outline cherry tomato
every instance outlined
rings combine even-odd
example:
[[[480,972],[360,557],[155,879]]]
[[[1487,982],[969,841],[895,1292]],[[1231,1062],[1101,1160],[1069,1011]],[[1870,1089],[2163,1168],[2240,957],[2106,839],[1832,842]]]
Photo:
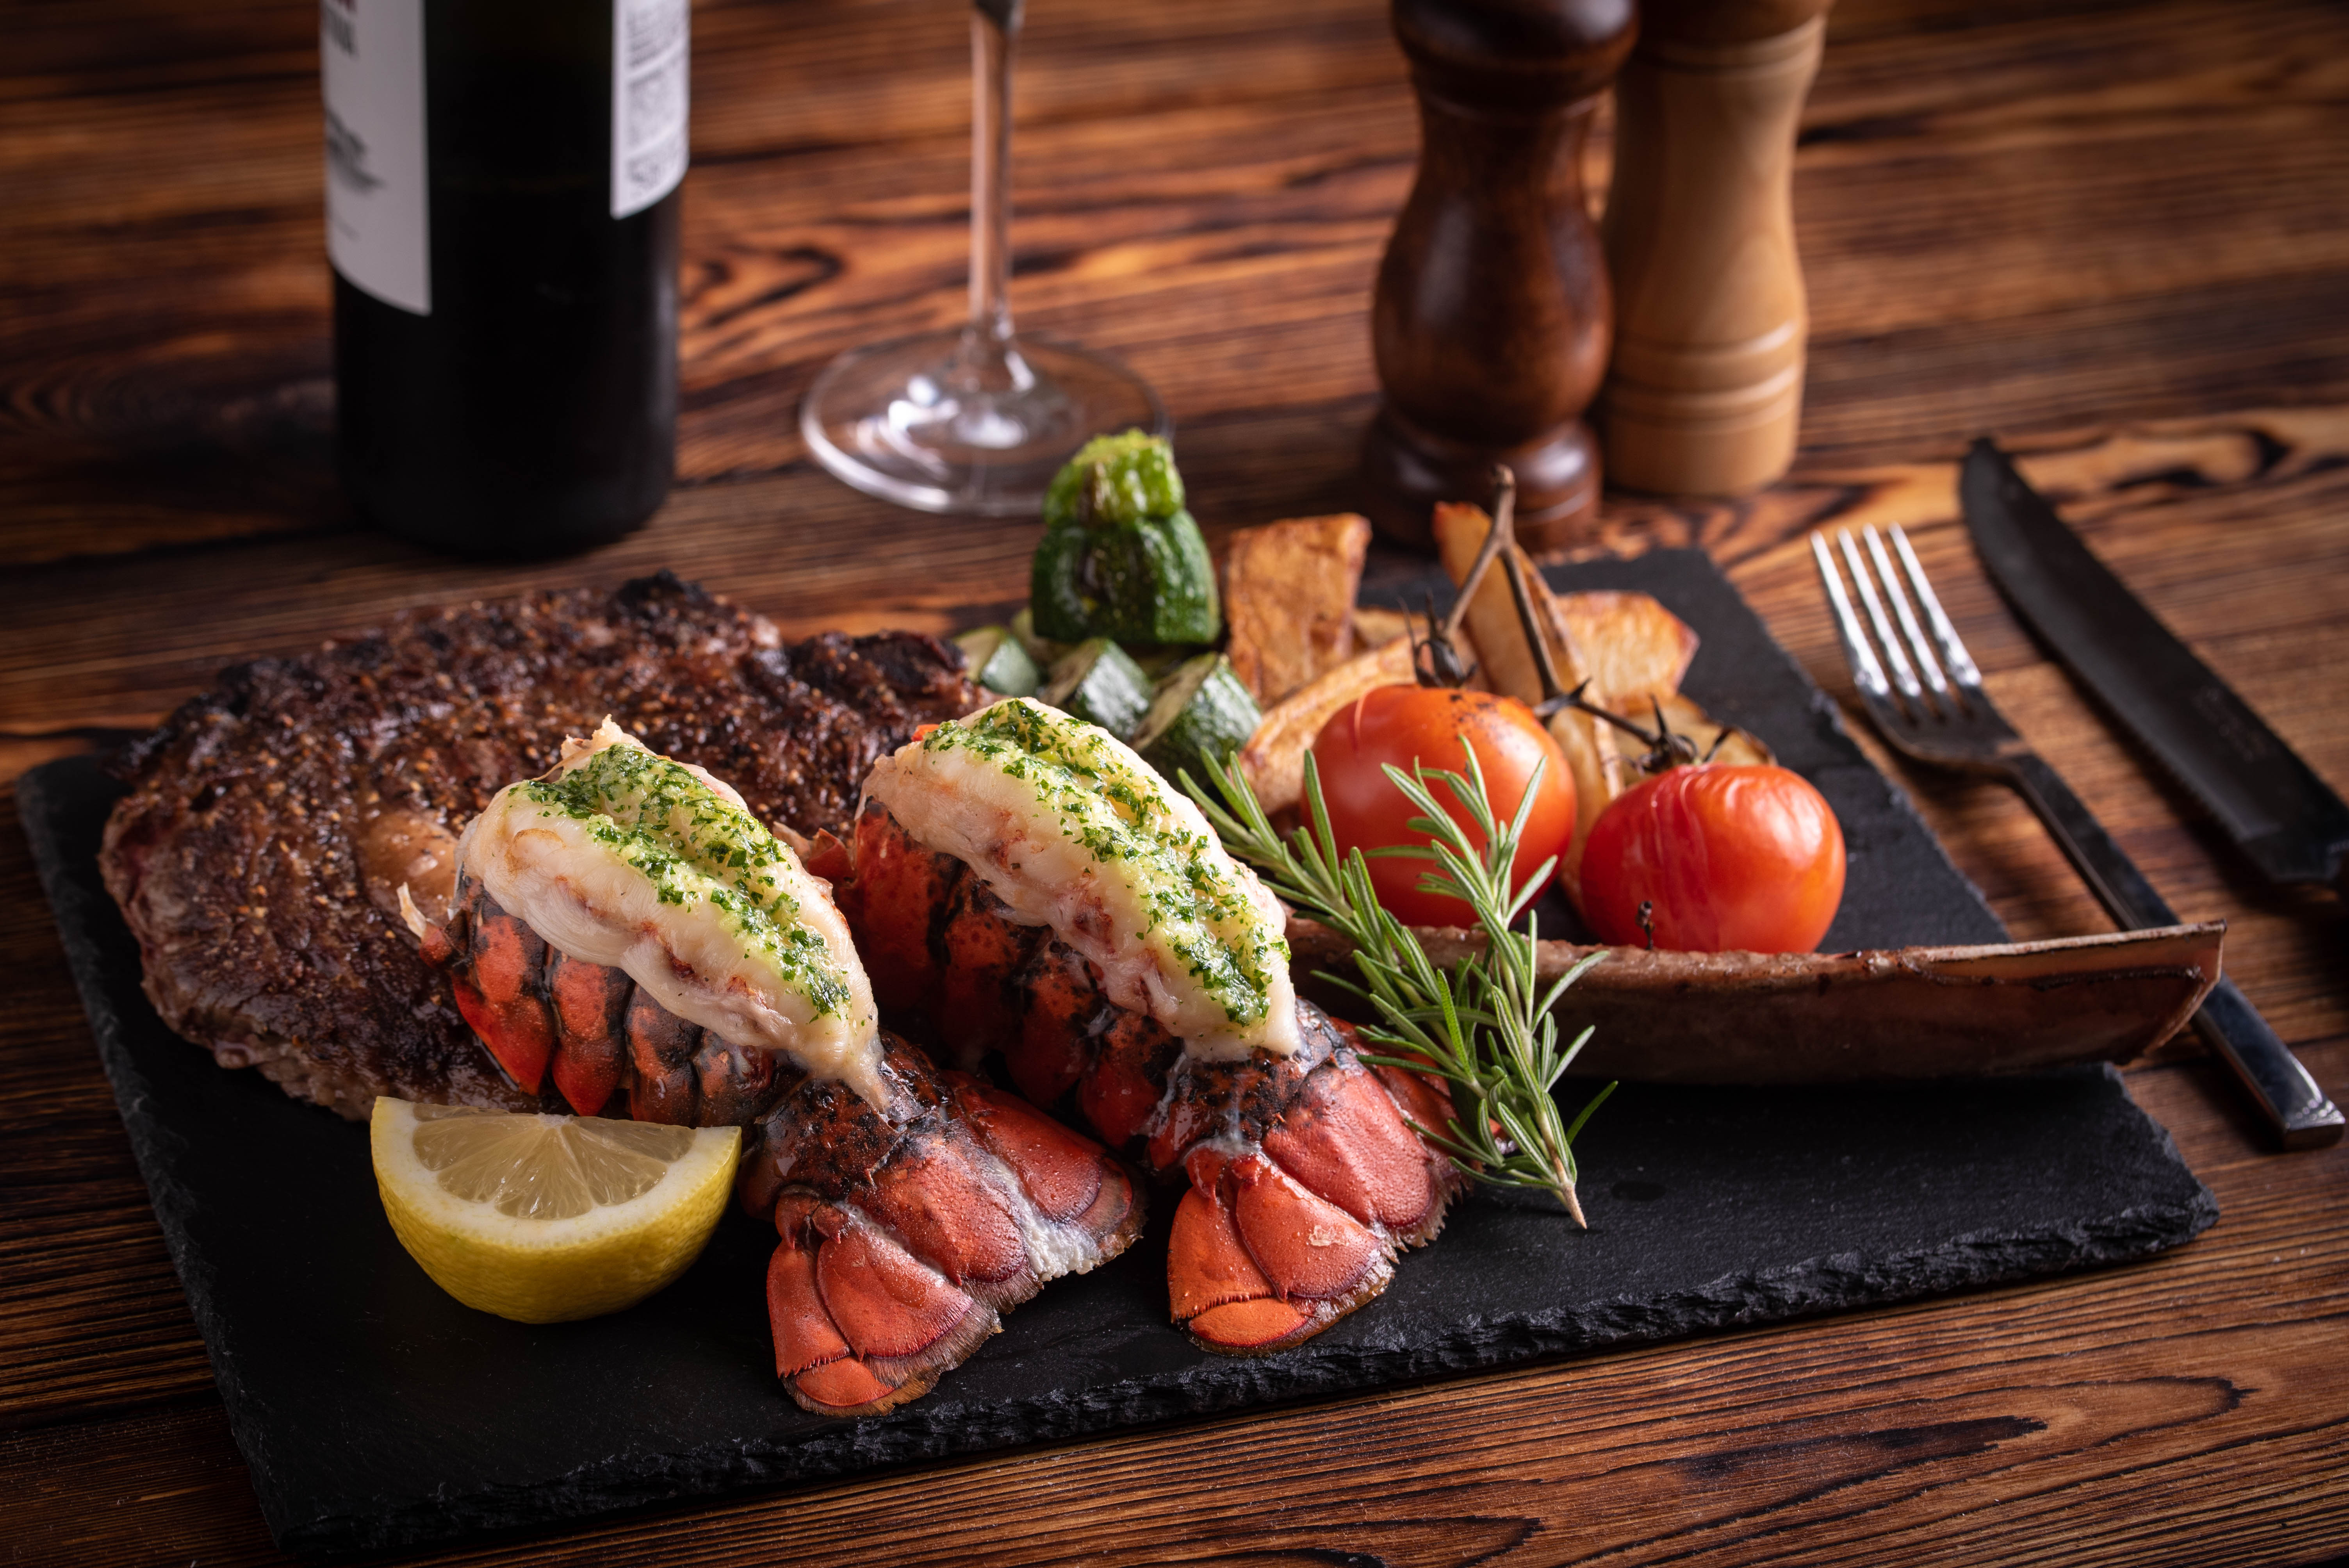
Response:
[[[1697,766],[1677,767],[1629,789],[1602,811],[1588,831],[1579,870],[1584,913],[1595,934],[1609,944],[1646,945],[1639,906],[1651,902],[1654,947],[1687,951],[1809,952],[1833,922],[1845,887],[1846,851],[1838,822],[1825,799],[1802,777],[1775,766]]]
[[[1515,879],[1527,876],[1547,859],[1565,853],[1576,821],[1576,798],[1572,779],[1557,743],[1524,703],[1485,693],[1413,686],[1376,688],[1328,720],[1311,748],[1334,835],[1340,850],[1429,843],[1430,836],[1405,826],[1418,812],[1381,770],[1381,764],[1465,773],[1465,746],[1473,744],[1495,815],[1504,821],[1513,816],[1537,766],[1547,764],[1511,869]],[[1423,892],[1416,884],[1435,862],[1393,856],[1369,860],[1370,875],[1382,906],[1406,923],[1465,925],[1475,918],[1465,901]],[[1449,789],[1437,781],[1432,787],[1436,799],[1480,848],[1485,841]]]

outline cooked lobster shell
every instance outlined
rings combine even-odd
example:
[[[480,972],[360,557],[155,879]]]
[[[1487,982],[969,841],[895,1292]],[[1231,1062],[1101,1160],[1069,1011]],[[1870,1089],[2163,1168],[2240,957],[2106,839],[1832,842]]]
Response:
[[[539,1094],[549,1082],[573,1111],[585,1116],[613,1114],[634,1119],[691,1126],[746,1125],[771,1105],[783,1088],[772,1053],[736,1046],[667,1011],[620,969],[575,960],[547,943],[523,921],[502,909],[478,880],[460,875],[446,924],[426,927],[423,955],[448,974],[460,1013],[509,1078],[526,1093]]]

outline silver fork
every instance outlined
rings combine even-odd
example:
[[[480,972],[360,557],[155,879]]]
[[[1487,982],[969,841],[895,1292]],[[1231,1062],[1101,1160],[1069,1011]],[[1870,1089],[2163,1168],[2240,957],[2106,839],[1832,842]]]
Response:
[[[2176,914],[2064,780],[2014,730],[1986,696],[1980,673],[1935,594],[1902,529],[1889,527],[1890,552],[1876,527],[1862,528],[1866,554],[1849,529],[1837,530],[1837,544],[1866,617],[1856,612],[1822,531],[1809,539],[1859,696],[1879,731],[1895,748],[1921,761],[2001,778],[2018,790],[2118,924],[2128,930],[2178,924]],[[2232,1068],[2286,1147],[2317,1147],[2339,1138],[2343,1116],[2230,980],[2220,978],[2194,1018],[2197,1030]]]

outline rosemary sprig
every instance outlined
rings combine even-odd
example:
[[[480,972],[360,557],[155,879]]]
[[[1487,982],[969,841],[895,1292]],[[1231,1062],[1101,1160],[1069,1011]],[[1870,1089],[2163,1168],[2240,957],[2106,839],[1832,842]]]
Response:
[[[1537,768],[1508,823],[1496,820],[1473,745],[1464,772],[1383,769],[1420,812],[1408,825],[1433,839],[1429,847],[1400,846],[1373,852],[1433,861],[1419,886],[1469,903],[1486,937],[1486,949],[1445,970],[1435,966],[1413,932],[1379,904],[1362,851],[1338,852],[1311,754],[1303,758],[1309,824],[1284,841],[1236,768],[1205,758],[1218,800],[1185,773],[1179,782],[1205,810],[1228,850],[1259,869],[1278,894],[1350,941],[1361,984],[1324,974],[1321,977],[1370,1002],[1382,1023],[1361,1027],[1365,1038],[1409,1054],[1366,1056],[1369,1060],[1435,1074],[1449,1083],[1455,1115],[1444,1130],[1412,1125],[1467,1175],[1488,1183],[1549,1191],[1578,1225],[1587,1225],[1576,1195],[1575,1137],[1615,1087],[1610,1081],[1568,1123],[1550,1091],[1592,1033],[1588,1027],[1562,1050],[1551,1006],[1601,954],[1586,956],[1544,992],[1537,989],[1535,919],[1521,933],[1512,928],[1556,864],[1547,861],[1515,888],[1509,872],[1542,777]],[[1431,781],[1443,784],[1461,803],[1485,841],[1480,851],[1463,826],[1437,806]]]

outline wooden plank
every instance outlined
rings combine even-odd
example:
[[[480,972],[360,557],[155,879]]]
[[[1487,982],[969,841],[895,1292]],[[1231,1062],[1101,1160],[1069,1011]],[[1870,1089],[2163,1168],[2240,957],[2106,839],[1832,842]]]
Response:
[[[2101,21],[2110,71],[2064,68],[2062,18],[2020,16],[1943,36],[1952,60],[1920,73],[1857,11],[1838,12],[1796,184],[1816,333],[1806,439],[1814,449],[1888,453],[1966,432],[2244,402],[2289,386],[2314,397],[2349,393],[2349,353],[2325,305],[2349,284],[2349,239],[2327,217],[2349,177],[2333,66],[2264,78],[2253,67],[2290,49],[2337,60],[2345,28],[2336,9],[2238,7],[2217,27],[2172,5]],[[347,526],[329,469],[315,92],[281,17],[255,26],[255,56],[219,61],[230,81],[165,84],[0,100],[0,176],[21,191],[12,273],[23,307],[1,342],[44,371],[13,399],[44,410],[28,440],[0,436],[0,556],[16,559]],[[1038,17],[1029,48],[1018,177],[1019,302],[1029,320],[1121,348],[1159,381],[1187,425],[1244,369],[1257,405],[1324,404],[1368,385],[1360,303],[1410,169],[1415,129],[1377,8],[1332,1],[1267,26],[1228,1],[1213,8]],[[961,28],[937,5],[844,6],[770,40],[752,7],[706,11],[696,173],[688,201],[686,475],[702,480],[763,472],[800,459],[791,412],[816,364],[849,343],[956,316],[965,244]],[[1267,319],[1236,344],[1223,302],[1243,293]],[[2180,96],[2197,104],[2190,126],[2154,111]],[[1232,47],[1243,25],[1264,46]]]

